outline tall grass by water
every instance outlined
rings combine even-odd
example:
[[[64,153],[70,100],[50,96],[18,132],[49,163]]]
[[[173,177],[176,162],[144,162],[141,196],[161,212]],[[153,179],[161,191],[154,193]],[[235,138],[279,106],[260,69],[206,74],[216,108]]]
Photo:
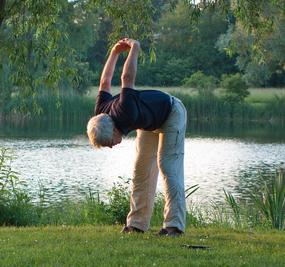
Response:
[[[88,97],[75,94],[61,94],[59,97],[52,94],[45,94],[41,95],[38,95],[35,100],[39,107],[38,113],[29,113],[23,114],[16,110],[19,105],[17,99],[13,99],[10,104],[9,102],[5,111],[5,116],[2,114],[2,120],[6,123],[16,126],[22,126],[32,124],[33,128],[51,129],[55,129],[59,130],[64,129],[69,129],[75,126],[80,126],[85,125],[94,112],[95,99],[92,99]],[[32,110],[32,100],[30,103]]]
[[[285,124],[285,97],[277,97],[269,100],[265,103],[261,103],[257,104],[248,102],[232,104],[227,102],[222,98],[214,95],[207,95],[203,96],[199,95],[189,96],[188,94],[178,93],[174,93],[172,94],[182,100],[187,110],[190,121],[203,122],[210,122],[214,123],[225,122],[233,124],[251,122],[268,122],[274,124]]]
[[[275,125],[285,125],[285,95],[279,94],[264,98],[262,94],[260,93],[242,103],[238,103],[234,104],[226,102],[219,94],[201,95],[193,93],[188,93],[184,90],[175,90],[160,88],[161,90],[170,92],[175,96],[182,100],[188,111],[188,118],[191,123],[209,123],[218,124],[222,122],[233,125],[242,123],[257,122],[269,123]],[[82,96],[74,94],[63,94],[58,97],[51,94],[38,95],[36,100],[40,108],[38,115],[28,114],[23,115],[15,111],[19,103],[15,99],[6,105],[5,114],[1,116],[5,123],[9,123],[20,126],[32,121],[33,127],[55,129],[65,129],[74,125],[84,128],[88,120],[94,113],[95,95],[86,96]]]
[[[270,224],[271,227],[280,230],[284,230],[285,216],[285,169],[281,167],[276,170],[276,174],[269,179],[264,177],[265,182],[263,187],[259,191],[255,192],[249,192],[250,200],[239,200],[232,195],[231,193],[224,191],[226,199],[226,202],[231,212],[232,221],[236,227],[246,226],[250,225],[255,226],[265,223],[266,224]]]

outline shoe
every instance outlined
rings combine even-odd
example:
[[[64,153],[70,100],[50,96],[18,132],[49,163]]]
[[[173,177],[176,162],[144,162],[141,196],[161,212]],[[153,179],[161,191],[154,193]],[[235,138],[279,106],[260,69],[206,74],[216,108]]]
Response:
[[[176,237],[180,236],[184,234],[182,231],[175,227],[167,227],[165,228],[161,228],[159,232],[158,233],[159,236],[165,236]]]
[[[124,226],[121,232],[122,233],[144,233],[144,231],[135,227],[131,226]]]

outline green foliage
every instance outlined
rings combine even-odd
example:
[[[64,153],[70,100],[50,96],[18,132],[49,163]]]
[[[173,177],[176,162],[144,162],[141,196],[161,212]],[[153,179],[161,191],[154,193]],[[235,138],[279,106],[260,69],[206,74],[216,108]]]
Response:
[[[263,43],[264,45],[264,39],[267,39],[278,25],[282,16],[284,16],[285,4],[283,0],[272,0],[268,1],[264,0],[259,1],[237,0],[230,1],[222,0],[215,1],[211,0],[205,0],[195,4],[195,1],[184,1],[187,3],[193,8],[195,17],[200,17],[203,12],[217,8],[223,11],[224,14],[227,14],[229,22],[234,23],[246,33],[251,35],[252,37],[251,49],[253,53],[253,57],[261,59],[268,51],[264,50]],[[240,43],[234,43],[238,45]]]
[[[30,198],[27,193],[23,188],[23,182],[19,178],[18,173],[12,169],[11,165],[11,161],[13,158],[11,151],[5,148],[0,148],[0,225],[26,225],[32,222],[30,217],[32,210],[32,206],[30,200]]]
[[[152,65],[148,64],[141,66],[138,76],[138,84],[151,85],[180,85],[183,79],[200,70],[207,75],[219,77],[224,73],[236,72],[235,57],[229,59],[224,52],[238,57],[237,65],[245,74],[246,82],[258,84],[284,84],[284,0],[260,1],[225,1],[201,1],[195,5],[195,1],[128,0],[120,1],[82,0],[74,1],[62,0],[43,1],[24,0],[20,1],[1,1],[0,8],[0,107],[1,113],[5,113],[7,104],[14,98],[18,98],[17,110],[29,114],[33,112],[38,114],[42,113],[42,108],[36,97],[48,89],[58,97],[61,90],[76,91],[84,94],[91,82],[97,82],[109,47],[118,39],[125,36],[140,39],[145,56],[149,55],[153,60],[157,58],[156,63]],[[216,45],[218,39],[221,34],[225,34],[221,45]],[[226,33],[230,23],[232,28]]]
[[[128,186],[129,180],[124,183],[120,183],[114,184],[114,185],[110,192],[108,192],[109,200],[108,211],[110,214],[114,223],[124,224],[126,220],[126,218],[130,208],[130,195]],[[122,176],[121,179],[123,179]]]
[[[0,113],[5,114],[6,112],[7,103],[10,102],[11,98],[11,93],[13,89],[9,81],[10,70],[4,60],[3,61],[2,69],[0,66]]]
[[[248,90],[248,87],[244,81],[239,73],[231,75],[223,75],[221,80],[220,85],[225,91],[225,99],[230,103],[234,104],[243,102],[245,98],[246,97],[250,94]]]
[[[150,49],[154,50],[152,38],[152,1],[136,1],[126,0],[123,5],[117,1],[69,1],[65,0],[57,1],[40,1],[24,0],[19,4],[9,1],[1,1],[0,12],[0,57],[9,69],[9,87],[2,87],[0,96],[4,96],[3,90],[10,89],[4,94],[9,97],[13,94],[20,100],[18,110],[25,113],[33,112],[42,113],[42,109],[35,97],[43,90],[50,89],[58,96],[60,87],[72,87],[72,81],[76,81],[75,88],[80,92],[84,92],[89,84],[91,75],[86,67],[86,60],[87,52],[94,41],[94,27],[99,18],[93,15],[101,13],[112,20],[112,29],[109,35],[109,42],[112,43],[120,37],[125,36],[148,40]],[[0,76],[3,75],[0,68]],[[32,100],[32,106],[28,105]]]
[[[185,78],[183,81],[183,85],[186,87],[192,87],[197,89],[199,94],[203,95],[212,94],[214,89],[216,88],[218,81],[216,77],[210,76],[205,75],[202,71],[199,71],[192,74],[190,78]]]
[[[170,75],[179,77],[181,85],[183,79],[188,77],[199,70],[208,75],[212,75],[218,77],[225,72],[229,73],[233,71],[234,67],[231,59],[227,58],[225,54],[218,51],[215,44],[220,34],[225,33],[227,29],[227,20],[218,11],[212,10],[207,10],[200,16],[198,21],[194,22],[191,20],[192,10],[182,1],[178,1],[178,3],[173,11],[166,12],[159,22],[158,26],[159,36],[158,35],[159,49],[157,59],[157,63],[162,71],[170,64],[172,59],[177,61],[180,60],[183,68],[172,68],[172,72]]]
[[[267,85],[272,74],[269,69],[268,65],[264,64],[257,64],[253,62],[251,62],[246,66],[245,73],[243,77],[246,83],[251,86],[254,87],[264,87]]]
[[[283,67],[285,60],[283,51],[285,42],[284,34],[285,16],[281,9],[275,7],[279,1],[275,3],[268,1],[255,1],[256,5],[260,8],[256,13],[259,17],[253,16],[254,19],[260,20],[256,25],[248,29],[243,24],[238,21],[230,26],[226,34],[222,34],[219,38],[217,45],[220,51],[225,51],[229,56],[237,55],[237,65],[241,71],[245,73],[245,77],[248,84],[255,87],[258,86],[264,86],[270,84],[276,86],[284,85],[284,71]],[[263,23],[265,25],[259,27],[259,22]],[[245,4],[250,1],[240,1]],[[250,6],[251,10],[247,11],[250,13],[253,10]],[[283,1],[283,11],[285,7]],[[253,18],[248,18],[249,22]],[[269,21],[270,25],[266,25]]]
[[[82,95],[86,93],[88,90],[88,86],[89,88],[92,84],[92,81],[94,76],[93,72],[90,70],[89,65],[87,62],[78,62],[76,65],[77,72],[74,81],[74,87],[75,91]]]
[[[60,13],[65,7],[68,2],[60,1],[38,2],[26,0],[19,5],[7,0],[3,11],[4,15],[4,19],[0,29],[1,44],[0,55],[6,61],[10,71],[10,75],[9,80],[12,85],[15,92],[21,100],[20,110],[27,112],[26,100],[31,97],[33,102],[33,108],[38,111],[38,105],[33,97],[44,87],[48,87],[55,91],[62,76],[65,76],[72,71],[66,60],[67,57],[71,58],[73,54],[66,42],[67,38],[65,34],[65,24],[60,23],[59,16]]]
[[[279,169],[277,172],[275,177],[271,184],[265,183],[264,187],[261,193],[263,195],[257,194],[251,194],[251,196],[258,208],[262,212],[266,219],[270,220],[272,227],[280,230],[284,230],[285,220],[285,170]]]
[[[151,226],[161,226],[163,221],[164,207],[165,203],[163,194],[162,193],[158,193],[156,196],[155,200],[154,205],[153,211],[151,219]]]

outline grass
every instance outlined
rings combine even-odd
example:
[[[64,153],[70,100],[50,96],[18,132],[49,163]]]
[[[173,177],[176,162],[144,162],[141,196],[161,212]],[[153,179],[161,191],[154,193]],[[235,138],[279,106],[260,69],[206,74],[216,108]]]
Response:
[[[281,232],[270,231],[265,233],[257,232],[235,231],[216,228],[188,228],[184,236],[177,238],[159,237],[155,236],[158,227],[145,234],[120,234],[121,226],[94,226],[68,227],[63,225],[55,227],[23,228],[0,228],[0,266],[15,266],[19,267],[24,266],[116,266],[251,266],[284,266],[285,234]],[[189,249],[186,245],[204,245],[210,248],[206,250],[199,250]]]
[[[247,98],[247,102],[252,103],[265,103],[271,100],[275,100],[274,99],[276,96],[281,97],[285,97],[285,89],[283,88],[253,88],[248,91],[250,91],[250,95]]]

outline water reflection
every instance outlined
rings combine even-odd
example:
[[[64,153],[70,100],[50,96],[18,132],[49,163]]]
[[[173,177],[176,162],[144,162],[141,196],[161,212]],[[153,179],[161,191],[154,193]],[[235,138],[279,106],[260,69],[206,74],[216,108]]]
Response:
[[[281,143],[279,142],[285,143],[285,125],[279,125],[267,123],[247,122],[249,123],[237,123],[233,124],[224,122],[216,122],[216,123],[192,121],[188,121],[187,136],[192,137],[226,138],[235,138],[262,143],[266,142],[270,143],[274,142]],[[10,137],[11,138],[47,139],[62,138],[72,138],[75,136],[84,134],[86,131],[86,127],[87,119],[85,118],[76,123],[57,124],[56,122],[50,122],[42,120],[38,121],[28,122],[16,126],[10,123],[0,124],[0,138]],[[131,136],[135,136],[135,133],[131,133]]]
[[[270,143],[275,142],[285,142],[285,125],[279,125],[267,123],[248,122],[246,123],[235,123],[234,125],[228,122],[228,123],[223,122],[219,123],[211,123],[191,122],[191,120],[188,124],[188,135],[204,137],[230,138],[236,138],[244,140],[257,142],[261,143],[268,142]]]
[[[261,162],[255,166],[250,166],[246,169],[240,170],[239,175],[235,178],[238,182],[234,190],[242,199],[250,199],[250,195],[256,193],[260,194],[266,184],[271,184],[277,175],[278,169],[285,169],[285,157],[279,162],[275,162],[269,164],[265,162]]]

